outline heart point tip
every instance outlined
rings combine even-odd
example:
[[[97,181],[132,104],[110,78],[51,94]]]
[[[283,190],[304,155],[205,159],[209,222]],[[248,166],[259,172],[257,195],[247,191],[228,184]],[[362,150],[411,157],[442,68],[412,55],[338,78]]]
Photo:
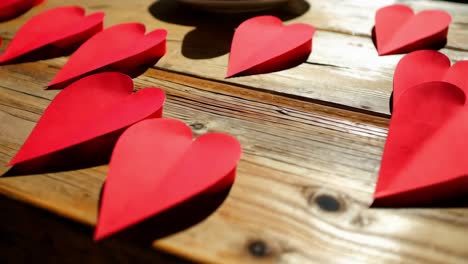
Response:
[[[378,54],[379,56],[383,56],[390,55],[389,52],[383,51],[379,51]]]
[[[57,85],[58,84],[62,83],[65,80],[57,78],[59,76],[55,76],[57,77],[53,77],[55,78],[51,80],[46,86],[49,88],[50,88]]]
[[[101,231],[102,230],[98,227],[97,226],[93,236],[93,240],[96,242],[97,242],[101,240],[107,236],[107,234],[105,232]]]
[[[117,233],[123,229],[113,226],[100,225],[99,223],[98,223],[95,228],[95,231],[93,236],[93,240],[95,241],[99,241],[107,238]]]
[[[388,196],[388,193],[384,191],[378,190],[380,191],[376,191],[373,196],[373,199],[376,200],[380,199],[384,197]]]
[[[18,162],[15,156],[14,158],[9,161],[6,165],[7,166],[13,166],[17,164]]]
[[[236,75],[239,73],[237,72],[228,72],[226,75],[225,79],[227,79],[231,78],[236,77]]]
[[[8,62],[9,58],[4,56],[4,54],[3,54],[1,55],[0,56],[0,65],[4,64],[4,63]],[[1,46],[1,42],[0,44]]]
[[[61,88],[60,84],[62,83],[60,82],[52,81],[43,88],[46,90],[58,89]]]

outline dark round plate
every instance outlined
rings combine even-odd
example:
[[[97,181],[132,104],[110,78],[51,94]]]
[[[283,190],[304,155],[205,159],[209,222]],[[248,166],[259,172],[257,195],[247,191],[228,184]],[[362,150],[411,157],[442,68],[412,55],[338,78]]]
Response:
[[[212,12],[229,13],[251,12],[260,11],[271,9],[279,6],[288,2],[288,0],[177,0],[180,2],[191,6],[200,9]]]

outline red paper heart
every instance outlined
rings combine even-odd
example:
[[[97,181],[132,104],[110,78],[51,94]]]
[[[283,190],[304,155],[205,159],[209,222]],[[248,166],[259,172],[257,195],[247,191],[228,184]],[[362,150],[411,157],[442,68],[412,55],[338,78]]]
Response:
[[[104,187],[99,217],[94,238],[98,240],[108,236],[161,212],[220,185],[231,185],[234,181],[236,165],[241,155],[241,148],[239,142],[234,138],[228,135],[219,133],[211,133],[200,136],[194,141],[190,127],[178,120],[164,119],[148,119],[132,126],[123,133],[116,145],[111,159],[108,176]]]
[[[272,16],[259,16],[247,20],[240,25],[236,30],[233,38],[229,60],[227,78],[235,76],[256,74],[276,71],[289,68],[305,61],[311,52],[312,48],[312,38],[315,32],[315,28],[306,24],[295,24],[284,26],[281,20]]]
[[[52,45],[59,48],[66,48],[80,44],[98,32],[102,30],[104,13],[100,12],[85,16],[85,10],[80,7],[70,6],[72,7],[61,7],[52,9],[35,16],[25,23],[16,34],[4,53],[0,57],[0,63],[5,63],[43,47],[47,45]]]
[[[144,65],[152,66],[166,53],[166,38],[167,32],[164,30],[155,30],[145,35],[145,25],[137,23],[128,23],[113,26],[95,35],[86,42],[74,53],[48,86],[51,86],[77,79],[79,77],[104,68],[110,70],[131,74],[135,69]]]
[[[133,84],[132,79],[122,73],[108,72],[89,76],[74,83],[58,94],[48,107],[32,132],[17,154],[9,164],[13,165],[46,155],[124,128],[149,117],[160,117],[162,113],[162,108],[165,98],[165,94],[161,89],[153,88],[146,88],[133,93]]]
[[[400,96],[407,90],[415,86],[426,82],[439,81],[448,82],[461,88],[465,91],[468,91],[468,77],[466,74],[468,71],[468,61],[459,61],[450,68],[450,59],[440,52],[429,50],[425,50],[421,51],[417,51],[404,56],[397,65],[394,75],[393,90],[393,105],[395,106]]]
[[[31,8],[43,2],[43,0],[2,0],[0,3],[0,21],[3,21],[11,19],[18,16],[22,14]]]
[[[414,14],[413,10],[407,6],[399,4],[395,4],[380,9],[376,12],[375,21],[376,44],[379,55],[384,55],[405,53],[421,49],[428,49],[446,42],[449,24],[451,23],[451,16],[447,13],[443,11],[433,10],[427,10]]]
[[[468,142],[466,138],[468,131],[468,109],[465,92],[452,84],[444,82],[429,82],[411,88],[401,95],[390,123],[389,132],[384,151],[379,177],[374,196],[377,205],[394,206],[416,206],[431,204],[468,193],[468,167]]]

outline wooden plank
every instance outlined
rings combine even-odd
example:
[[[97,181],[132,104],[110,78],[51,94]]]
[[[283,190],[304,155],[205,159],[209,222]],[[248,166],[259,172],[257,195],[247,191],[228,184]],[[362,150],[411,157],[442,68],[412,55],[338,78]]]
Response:
[[[106,25],[132,21],[144,22],[150,29],[159,28],[166,28],[169,32],[168,54],[156,65],[159,68],[220,81],[311,100],[315,102],[336,104],[342,107],[350,107],[389,115],[388,101],[392,88],[392,78],[394,68],[401,55],[378,57],[370,37],[370,32],[373,25],[373,17],[376,9],[393,1],[308,1],[309,8],[306,13],[287,22],[304,22],[311,23],[319,29],[314,39],[314,50],[307,62],[293,69],[270,74],[236,78],[224,80],[227,67],[229,45],[234,28],[241,20],[236,17],[222,17],[229,22],[219,23],[220,17],[203,14],[183,12],[173,6],[174,1],[156,1],[153,5],[153,13],[158,17],[154,17],[147,11],[153,1],[146,0],[135,3],[124,1],[114,1],[112,5],[89,2],[81,4],[89,10],[106,12]],[[468,58],[468,19],[464,14],[468,13],[468,6],[460,3],[451,3],[444,1],[404,1],[416,10],[432,8],[443,9],[452,14],[453,20],[449,36],[448,48],[441,50],[454,61]],[[31,16],[54,6],[76,4],[75,1],[66,1],[50,0],[19,18],[3,24],[1,35],[5,40],[11,39],[18,28]],[[286,18],[291,16],[279,13]],[[215,40],[209,36],[216,36]]]
[[[156,70],[151,70],[136,80],[137,87],[160,86],[169,94],[164,116],[179,119],[192,125],[197,135],[210,131],[222,131],[236,136],[242,143],[244,153],[238,168],[238,176],[229,196],[219,209],[204,221],[180,233],[156,241],[153,246],[197,261],[226,263],[289,262],[373,262],[377,259],[384,263],[400,262],[409,263],[464,263],[468,257],[468,250],[464,244],[468,230],[468,209],[369,209],[386,133],[387,119],[333,108],[273,94]],[[57,91],[45,91],[41,88],[59,70],[54,66],[64,62],[63,58],[50,61],[0,67],[0,161],[3,165],[14,155],[51,99],[56,95]],[[107,170],[107,165],[74,171],[16,177],[0,178],[0,192],[4,194],[89,225],[95,224],[100,189]]]
[[[272,13],[290,22],[303,22],[310,23],[320,30],[370,37],[371,30],[374,24],[374,17],[376,10],[384,6],[396,3],[402,3],[411,7],[417,12],[427,9],[439,9],[450,13],[453,19],[450,29],[448,43],[449,48],[468,50],[466,44],[468,36],[468,30],[466,26],[468,19],[466,12],[468,8],[465,4],[454,1],[446,1],[438,0],[434,1],[424,0],[417,1],[411,0],[385,0],[381,1],[349,0],[345,1],[333,0],[324,2],[319,0],[291,0],[288,8],[284,11],[273,11]],[[198,14],[193,11],[185,12],[173,0],[146,0],[133,3],[122,0],[117,0],[111,5],[106,2],[94,1],[82,1],[81,5],[90,11],[106,11],[106,24],[110,25],[125,22],[139,21],[148,25],[160,26],[164,28],[172,29],[170,33],[171,39],[182,40],[189,31],[197,27],[207,27],[208,30],[218,27],[222,28],[228,24],[232,27],[241,22],[243,17],[226,15],[214,16],[206,13]],[[76,5],[77,3],[71,0],[52,0],[35,8],[19,18],[3,23],[6,28],[18,28],[33,15],[53,7],[68,5]],[[214,26],[206,23],[219,18],[218,23]],[[2,29],[2,33],[11,34],[10,30]],[[151,16],[150,11],[157,17]]]
[[[229,46],[235,26],[243,20],[238,17],[214,16],[182,11],[174,5],[175,1],[140,1],[136,3],[119,0],[110,5],[105,2],[93,1],[81,3],[89,10],[106,12],[106,24],[110,25],[123,22],[136,21],[145,23],[150,29],[159,28],[166,28],[169,32],[168,54],[157,64],[158,68],[239,85],[327,104],[333,104],[343,108],[347,107],[389,115],[388,102],[392,87],[392,77],[395,66],[401,55],[378,57],[370,37],[375,10],[394,1],[367,1],[363,0],[349,1],[331,1],[311,0],[307,3],[293,0],[292,14],[279,13],[278,15],[287,19],[287,23],[298,22],[310,23],[319,29],[314,39],[314,50],[307,62],[293,69],[270,74],[236,78],[224,80],[227,67]],[[452,14],[453,20],[450,30],[447,48],[442,50],[454,61],[468,59],[468,15],[468,5],[443,1],[403,1],[417,10],[438,8],[445,10]],[[11,39],[18,28],[31,16],[45,9],[56,6],[76,4],[71,0],[50,0],[19,18],[3,24],[1,36],[6,39]],[[148,10],[149,6],[156,17],[152,16]]]

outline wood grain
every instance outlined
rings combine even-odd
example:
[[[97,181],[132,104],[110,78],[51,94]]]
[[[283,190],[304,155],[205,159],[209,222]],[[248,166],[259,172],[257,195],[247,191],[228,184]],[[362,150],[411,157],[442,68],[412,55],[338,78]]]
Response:
[[[313,51],[307,62],[295,68],[271,74],[244,77],[225,80],[224,77],[227,69],[228,55],[212,58],[187,62],[187,57],[182,52],[191,53],[187,50],[196,49],[192,53],[198,53],[204,50],[214,48],[209,45],[210,39],[206,39],[205,43],[200,40],[194,47],[189,44],[186,38],[179,42],[180,38],[169,36],[176,41],[170,43],[170,53],[156,66],[162,69],[167,69],[177,72],[189,73],[195,76],[241,85],[292,96],[297,96],[315,100],[322,103],[331,103],[385,114],[389,114],[388,101],[392,88],[392,81],[394,68],[402,55],[378,57],[369,34],[373,26],[373,18],[374,10],[384,5],[380,0],[378,5],[369,6],[369,1],[350,4],[340,1],[327,1],[327,5],[321,1],[309,1],[311,6],[309,11],[302,16],[287,22],[306,22],[315,26],[319,29],[314,38]],[[468,58],[466,51],[468,41],[466,29],[454,30],[467,22],[464,16],[454,16],[454,22],[450,32],[448,48],[441,51],[447,55],[454,61]],[[438,5],[430,5],[419,1],[412,3],[415,9],[444,7],[451,13],[459,14],[458,10],[468,14],[468,7],[462,4]],[[341,14],[350,14],[345,17]]]
[[[379,118],[252,90],[156,70],[151,70],[135,80],[137,87],[158,86],[163,88],[169,96],[164,116],[178,118],[189,124],[203,124],[193,131],[199,135],[211,130],[233,133],[241,142],[245,151],[238,169],[238,177],[225,203],[205,221],[185,231],[155,242],[155,246],[181,256],[200,261],[231,263],[265,261],[288,263],[308,261],[325,262],[371,262],[377,258],[383,262],[428,263],[463,263],[468,256],[468,252],[461,241],[465,240],[468,210],[462,209],[424,209],[388,210],[369,209],[386,131],[387,119]],[[0,192],[89,225],[95,225],[99,191],[107,170],[106,165],[83,170],[40,175],[4,178],[0,179]],[[2,129],[0,140],[3,164],[13,156],[56,91],[44,91],[42,87],[56,70],[53,65],[63,63],[62,59],[52,61],[6,66],[0,68]],[[320,197],[330,197],[339,203],[338,211],[328,211],[317,203]],[[260,257],[252,254],[252,247],[256,242],[267,248]],[[33,72],[42,72],[33,80],[27,77]]]
[[[206,24],[195,25],[190,19],[173,21],[154,17],[147,11],[153,1],[95,1],[79,3],[91,11],[106,11],[106,25],[132,21],[145,22],[150,29],[162,27],[169,30],[168,53],[156,66],[135,80],[136,87],[157,86],[163,88],[168,95],[164,116],[182,120],[193,127],[194,133],[198,135],[211,131],[227,132],[241,140],[244,153],[238,168],[238,175],[230,194],[220,208],[204,221],[184,231],[153,242],[154,247],[195,261],[223,263],[467,263],[468,249],[464,243],[468,234],[468,210],[463,208],[441,209],[374,209],[370,206],[388,126],[387,111],[393,68],[400,56],[377,57],[369,36],[374,9],[394,1],[309,1],[310,9],[304,14],[289,21],[308,21],[319,29],[314,40],[314,51],[307,63],[293,69],[272,74],[224,80],[227,60],[226,39],[195,41],[205,32],[216,34],[216,28],[205,28]],[[66,57],[0,67],[0,167],[10,160],[24,141],[47,106],[58,92],[43,89],[65,62]],[[15,177],[0,177],[0,193],[89,226],[96,224],[99,194],[108,168],[104,165],[80,170]],[[467,5],[442,1],[405,1],[417,9],[440,8],[448,10],[454,17],[447,48],[443,50],[454,60],[466,59]],[[0,34],[7,44],[19,27],[31,16],[51,7],[76,3],[70,0],[48,0],[46,4],[35,8],[20,18],[1,24]],[[225,31],[227,26],[233,27],[233,22],[217,25]]]
[[[306,3],[301,0],[294,0],[289,12],[274,13],[285,19],[286,23],[305,22],[314,25],[318,30],[314,39],[313,52],[306,63],[292,69],[270,74],[228,79],[224,79],[227,68],[229,46],[235,27],[243,20],[237,16],[224,17],[180,11],[180,7],[174,5],[175,1],[152,1],[147,0],[136,3],[125,1],[118,1],[111,4],[100,4],[96,1],[88,1],[81,4],[90,11],[106,11],[105,23],[109,25],[125,22],[141,22],[146,24],[149,29],[164,28],[169,32],[168,54],[157,64],[158,68],[233,84],[236,84],[295,97],[302,97],[316,102],[337,104],[342,107],[350,107],[383,114],[389,114],[388,101],[392,88],[392,79],[394,68],[401,55],[379,57],[372,43],[370,33],[373,26],[375,10],[395,1],[330,1],[310,0]],[[425,9],[444,9],[454,17],[450,29],[447,48],[442,51],[454,61],[468,59],[468,34],[467,19],[468,8],[466,4],[443,1],[401,1],[413,7],[417,11]],[[51,7],[76,4],[71,0],[51,0],[33,10],[24,16],[6,23],[1,36],[6,39],[11,39],[18,28],[31,16]],[[148,11],[153,4],[155,17]],[[298,5],[307,7],[294,7]]]

